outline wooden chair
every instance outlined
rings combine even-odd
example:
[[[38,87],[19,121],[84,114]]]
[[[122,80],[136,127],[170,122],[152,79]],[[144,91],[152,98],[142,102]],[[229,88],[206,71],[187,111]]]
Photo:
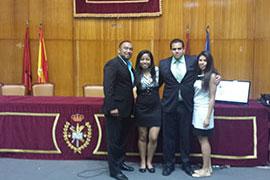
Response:
[[[33,84],[32,87],[32,95],[35,96],[54,96],[54,84],[50,83],[41,83],[37,84]]]
[[[99,85],[84,85],[83,88],[83,93],[84,97],[104,97],[103,86]]]
[[[6,84],[1,86],[2,95],[5,96],[25,96],[26,94],[26,87],[24,85],[20,84]]]

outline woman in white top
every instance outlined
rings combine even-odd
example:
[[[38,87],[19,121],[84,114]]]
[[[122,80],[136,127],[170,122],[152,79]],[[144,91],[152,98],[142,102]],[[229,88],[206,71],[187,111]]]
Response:
[[[192,125],[193,123],[193,132],[197,137],[199,141],[201,148],[203,161],[203,165],[201,169],[194,171],[193,177],[201,177],[210,176],[212,171],[211,166],[211,160],[210,156],[211,152],[211,148],[208,137],[213,133],[214,127],[214,108],[216,89],[217,84],[216,81],[216,69],[215,71],[212,55],[206,51],[202,51],[198,56],[197,71],[198,69],[198,77],[194,84],[194,88],[195,92],[194,97],[194,107]]]

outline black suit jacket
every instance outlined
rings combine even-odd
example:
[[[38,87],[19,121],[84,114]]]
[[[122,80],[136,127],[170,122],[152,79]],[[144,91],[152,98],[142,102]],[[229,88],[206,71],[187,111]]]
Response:
[[[126,117],[130,116],[133,112],[134,105],[133,86],[130,75],[130,73],[126,64],[117,56],[116,57],[106,63],[104,67],[104,80],[103,82],[105,98],[104,99],[103,111],[105,115],[110,115],[110,110],[116,109],[116,107],[119,111],[120,115],[120,117]],[[134,69],[132,69],[133,73],[134,75]]]
[[[181,91],[181,95],[183,99],[184,103],[190,112],[194,111],[193,110],[193,103],[194,89],[193,85],[196,79],[197,75],[197,73],[195,67],[197,61],[195,56],[186,56],[185,54],[185,59],[187,72],[186,73],[184,77],[180,83],[176,80],[171,71],[171,65],[172,57],[170,57],[166,59],[160,61],[159,69],[160,71],[160,77],[161,83],[165,83],[162,101],[163,112],[172,112],[176,110],[177,101],[180,101],[178,100],[178,96],[179,88]]]

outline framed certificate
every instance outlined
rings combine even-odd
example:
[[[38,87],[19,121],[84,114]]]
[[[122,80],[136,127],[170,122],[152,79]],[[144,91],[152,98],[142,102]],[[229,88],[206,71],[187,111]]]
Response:
[[[243,103],[248,103],[250,88],[250,81],[246,81],[230,80],[222,80],[217,87],[216,95],[215,100],[218,101],[224,102]]]

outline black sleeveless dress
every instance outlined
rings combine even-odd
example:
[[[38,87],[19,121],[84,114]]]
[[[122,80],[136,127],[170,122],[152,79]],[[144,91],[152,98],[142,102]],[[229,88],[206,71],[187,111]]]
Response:
[[[137,125],[137,126],[142,127],[160,127],[161,125],[161,104],[159,94],[158,73],[158,69],[157,67],[155,68],[156,72],[156,80],[154,81],[150,79],[148,79],[144,77],[141,78],[141,82],[137,85],[137,97],[135,105],[135,117]]]

